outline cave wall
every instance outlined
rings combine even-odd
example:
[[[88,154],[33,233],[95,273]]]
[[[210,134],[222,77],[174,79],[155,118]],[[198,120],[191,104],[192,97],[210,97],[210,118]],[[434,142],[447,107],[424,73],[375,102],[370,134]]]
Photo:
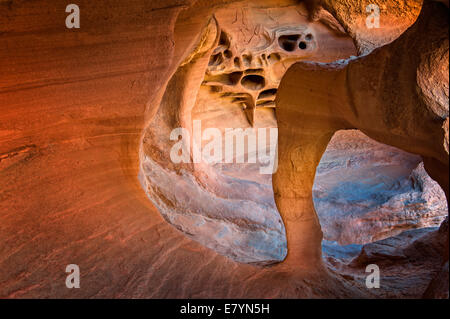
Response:
[[[359,129],[367,135],[378,141],[423,156],[425,168],[432,178],[439,183],[448,198],[448,127],[448,8],[444,4],[426,1],[416,22],[394,42],[375,50],[371,54],[329,64],[321,64],[309,62],[299,62],[292,66],[283,78],[277,98],[277,116],[279,131],[279,167],[273,179],[276,204],[285,222],[288,244],[288,255],[284,263],[286,267],[310,267],[313,263],[321,264],[320,247],[322,233],[312,199],[312,189],[316,168],[327,145],[335,132],[342,129]],[[325,94],[321,93],[325,87],[330,89]],[[424,68],[430,71],[425,77]]]
[[[238,163],[234,152],[233,165],[211,165],[205,162],[195,163],[193,121],[202,119],[202,134],[209,128],[220,128],[223,132],[228,128],[276,127],[274,100],[279,83],[286,70],[296,61],[309,60],[327,62],[357,54],[351,39],[341,31],[331,28],[320,21],[312,22],[308,20],[308,13],[303,6],[291,1],[285,1],[283,6],[277,7],[269,1],[265,3],[258,1],[247,5],[235,4],[216,11],[200,39],[212,38],[209,40],[200,40],[189,59],[182,62],[170,81],[155,117],[144,133],[141,152],[141,179],[144,189],[163,215],[165,219],[190,237],[226,256],[240,262],[264,264],[282,261],[286,254],[286,241],[283,223],[276,209],[269,177],[261,180],[259,169],[263,164],[247,165]],[[173,163],[170,153],[175,142],[170,140],[172,129],[189,128],[191,139],[189,146],[191,163]],[[273,142],[268,147],[276,148]],[[255,77],[259,82],[249,80]]]
[[[342,245],[357,244],[366,244],[395,236],[409,229],[439,227],[448,215],[447,200],[443,189],[426,173],[421,157],[373,140],[357,130],[341,130],[334,134],[327,147],[316,170],[313,191],[314,206],[318,215],[325,240],[336,242]]]
[[[287,273],[276,269],[264,269],[238,264],[189,239],[166,222],[148,199],[138,180],[142,132],[154,119],[166,88],[180,66],[198,45],[200,35],[211,19],[213,12],[232,1],[131,0],[127,1],[76,1],[81,10],[81,28],[69,30],[65,27],[66,7],[47,0],[29,1],[0,1],[0,157],[0,296],[6,298],[147,297],[352,297],[371,296],[368,291],[324,271]],[[80,265],[82,289],[68,290],[65,285],[65,266],[72,263]],[[330,23],[329,16],[321,19]]]

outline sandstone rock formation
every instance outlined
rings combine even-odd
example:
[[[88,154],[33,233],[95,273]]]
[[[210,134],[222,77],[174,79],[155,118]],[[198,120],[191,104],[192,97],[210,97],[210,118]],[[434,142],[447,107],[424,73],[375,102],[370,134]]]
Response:
[[[355,130],[337,131],[331,140],[317,168],[313,191],[314,206],[317,212],[325,240],[336,241],[344,245],[355,243],[364,244],[390,237],[412,228],[438,227],[448,214],[446,197],[439,185],[428,176],[423,167],[420,156],[413,155],[370,139],[360,132]]]
[[[360,54],[366,54],[377,48],[387,44],[398,38],[418,17],[423,1],[419,0],[396,1],[376,0],[368,2],[361,0],[307,0],[306,2],[310,10],[313,19],[323,19],[324,12],[324,8],[334,16],[339,22],[347,33],[351,35]],[[373,18],[374,14],[380,14],[379,27],[368,27],[367,22],[374,23]]]
[[[257,170],[262,163],[238,163],[235,152],[232,164],[185,163],[174,164],[170,156],[171,147],[176,143],[169,140],[172,130],[180,127],[189,129],[190,136],[194,136],[193,120],[201,120],[201,135],[209,128],[220,128],[223,133],[227,128],[276,127],[276,121],[273,109],[275,96],[281,78],[289,67],[296,61],[310,59],[325,62],[348,57],[356,53],[350,37],[319,22],[310,23],[307,18],[308,14],[302,5],[291,4],[280,8],[268,6],[262,7],[255,5],[243,8],[239,3],[217,11],[201,39],[207,38],[211,32],[211,42],[201,41],[193,51],[197,56],[189,56],[180,66],[170,81],[157,113],[145,132],[141,152],[141,179],[144,189],[166,219],[190,237],[226,256],[240,262],[265,264],[282,261],[287,253],[284,226],[275,206],[270,179],[261,179]],[[193,139],[188,147],[192,163],[196,147]],[[243,157],[249,158],[248,148]],[[206,141],[198,141],[203,147]]]
[[[448,124],[448,23],[447,8],[442,4],[426,1],[418,18],[414,25],[393,42],[372,52],[366,56],[330,64],[308,63],[298,63],[293,65],[282,80],[277,97],[277,116],[279,131],[279,167],[273,179],[275,198],[278,209],[285,223],[288,246],[288,254],[283,264],[287,267],[310,267],[315,264],[321,265],[320,245],[322,234],[313,203],[312,192],[315,170],[328,143],[335,132],[341,129],[357,128],[376,140],[422,156],[426,169],[432,178],[439,183],[448,198],[448,154],[444,125]],[[323,95],[323,88],[328,88],[328,92]],[[425,77],[424,68],[430,71]],[[424,83],[433,82],[433,87]],[[394,70],[387,74],[384,70]],[[414,46],[414,52],[409,51]],[[434,66],[431,72],[430,64]]]
[[[422,297],[429,298],[448,298],[448,281],[445,281],[447,262],[443,262],[442,250],[445,246],[446,236],[445,223],[439,228],[426,228],[409,230],[390,238],[364,245],[349,245],[336,247],[334,243],[324,242],[325,261],[331,269],[351,281],[359,282],[365,279],[367,275],[365,271],[368,265],[375,264],[379,267],[381,274],[379,289],[373,289],[372,293],[377,297],[390,298],[418,298]]]
[[[75,298],[112,297],[217,297],[348,297],[365,295],[365,291],[352,288],[337,277],[324,273],[287,275],[236,263],[189,239],[166,222],[147,198],[138,181],[140,136],[157,109],[153,107],[161,99],[170,78],[196,45],[200,34],[216,8],[217,2],[169,1],[77,1],[82,13],[80,30],[67,30],[64,24],[66,15],[64,6],[56,9],[53,1],[40,0],[36,2],[0,2],[0,17],[0,164],[0,296],[7,298],[41,297]],[[73,263],[80,265],[82,288],[69,290],[65,285],[65,266]],[[312,288],[311,282],[323,283]],[[199,85],[205,75],[201,71]]]
[[[398,288],[394,279],[387,284],[385,294],[377,295],[366,289],[362,277],[350,277],[321,262],[321,231],[311,198],[315,169],[333,133],[339,129],[357,128],[376,140],[422,156],[428,173],[448,194],[448,150],[448,80],[444,72],[448,66],[448,35],[441,30],[448,25],[443,4],[426,2],[417,23],[394,41],[415,20],[421,6],[415,1],[405,2],[405,10],[383,10],[392,22],[373,33],[360,29],[363,13],[357,1],[323,1],[323,8],[312,5],[310,11],[294,0],[241,1],[224,0],[76,1],[81,9],[81,29],[67,29],[65,7],[48,0],[31,1],[0,1],[0,217],[0,297],[7,298],[112,298],[203,298],[341,298],[422,296],[423,292],[411,293],[411,279]],[[173,127],[192,128],[193,119],[205,120],[205,127],[279,127],[279,169],[274,179],[275,205],[269,176],[255,175],[259,165],[211,165],[191,163],[176,165],[170,160],[168,140]],[[221,45],[250,39],[252,33],[263,39],[276,39],[265,50],[286,63],[287,74],[274,72],[275,65],[263,64],[264,84],[256,68],[257,42],[247,46],[255,53],[247,66],[239,45],[228,53]],[[238,92],[227,84],[211,85],[210,78],[224,72],[241,72]],[[81,269],[81,289],[67,289],[65,266],[76,263]],[[423,294],[431,298],[445,296],[445,289],[434,279]],[[211,86],[237,94],[250,94],[250,98],[234,100],[210,90]],[[333,64],[327,63],[371,50],[390,41],[394,42],[365,56]],[[263,264],[281,260],[286,254],[286,238],[288,251],[286,260],[274,267],[256,267],[231,260]],[[448,274],[448,254],[438,261],[440,276]],[[312,56],[301,44],[311,29]],[[215,71],[229,55],[240,62]],[[244,35],[242,39],[232,25],[236,15]],[[265,25],[265,29],[246,29],[252,20]],[[396,0],[375,1],[392,9]],[[314,60],[319,64],[291,64],[298,60]],[[282,52],[295,43],[295,53]],[[350,7],[361,19],[345,13]],[[433,277],[426,274],[419,282],[426,283]],[[277,88],[276,115],[272,106]],[[437,257],[423,260],[436,265]],[[437,234],[440,239],[448,233],[448,229]],[[407,270],[405,262],[397,273]],[[314,143],[293,145],[314,139]],[[300,107],[306,99],[309,108]]]

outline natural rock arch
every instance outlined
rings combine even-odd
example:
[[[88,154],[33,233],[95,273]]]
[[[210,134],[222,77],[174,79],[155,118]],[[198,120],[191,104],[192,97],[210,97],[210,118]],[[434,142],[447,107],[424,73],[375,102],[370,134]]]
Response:
[[[448,27],[447,9],[444,5],[426,1],[416,23],[394,42],[374,51],[370,55],[330,64],[300,63],[293,65],[282,80],[277,98],[277,115],[279,131],[279,166],[273,180],[275,198],[278,209],[285,223],[288,245],[288,255],[282,266],[289,268],[314,268],[322,266],[321,247],[322,234],[312,199],[312,192],[315,170],[328,143],[335,132],[342,129],[359,129],[376,140],[422,156],[428,173],[441,185],[448,199]],[[424,68],[432,73],[431,77],[423,77]],[[329,88],[324,95],[323,88]]]
[[[263,185],[241,178],[230,177],[205,163],[172,163],[169,153],[171,145],[169,138],[173,129],[186,128],[193,137],[193,110],[196,105],[200,89],[211,89],[211,99],[228,100],[247,117],[245,125],[255,126],[255,113],[274,108],[274,100],[279,82],[290,65],[300,60],[314,59],[320,61],[331,61],[357,54],[351,38],[338,28],[338,23],[328,13],[326,23],[320,20],[309,21],[305,7],[292,1],[284,1],[285,7],[268,1],[255,3],[244,10],[237,3],[235,7],[224,7],[222,13],[218,11],[201,31],[191,49],[177,67],[164,90],[161,101],[154,101],[150,109],[157,109],[143,133],[140,152],[140,181],[148,196],[158,208],[167,221],[192,238],[213,249],[240,262],[265,264],[282,261],[286,253],[284,226],[274,204],[270,180]],[[255,22],[255,26],[244,26],[234,20],[245,20],[248,24]],[[245,27],[250,30],[239,39],[240,29]],[[253,22],[243,11],[251,11],[255,17]],[[292,43],[293,49],[285,50],[286,42]],[[269,20],[270,13],[274,14],[279,20]],[[192,141],[189,146],[193,157],[194,146]],[[192,227],[193,223],[207,225],[203,227]],[[237,18],[228,12],[236,12]],[[229,244],[236,241],[242,244]]]

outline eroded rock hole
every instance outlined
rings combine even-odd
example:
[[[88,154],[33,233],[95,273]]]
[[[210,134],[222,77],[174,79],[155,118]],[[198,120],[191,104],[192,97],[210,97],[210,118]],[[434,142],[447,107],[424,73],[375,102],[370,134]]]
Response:
[[[211,85],[215,86],[224,85],[228,85],[233,86],[238,84],[243,74],[243,72],[238,71],[236,72],[221,74],[213,76],[205,77],[205,79],[204,83],[208,83]]]
[[[264,264],[283,260],[286,254],[286,240],[284,226],[275,204],[270,173],[261,173],[261,169],[270,166],[275,160],[276,142],[271,139],[271,129],[277,126],[274,107],[277,89],[287,69],[293,64],[303,59],[305,54],[298,49],[298,42],[314,28],[292,8],[272,8],[270,12],[278,17],[276,22],[267,17],[261,19],[262,10],[258,9],[247,16],[248,20],[230,21],[229,17],[235,14],[235,10],[224,9],[215,15],[220,27],[219,40],[211,55],[201,86],[194,97],[194,87],[176,102],[169,98],[164,103],[170,118],[179,105],[183,110],[183,116],[190,114],[186,111],[192,106],[191,117],[185,121],[201,121],[202,134],[208,128],[219,129],[223,135],[229,127],[246,132],[253,127],[258,136],[260,127],[266,134],[266,142],[262,147],[261,154],[266,154],[266,159],[259,160],[259,139],[257,154],[248,146],[252,136],[243,137],[244,143],[243,154],[237,154],[239,149],[235,146],[232,163],[220,162],[201,166],[201,171],[191,173],[186,165],[186,175],[166,174],[172,168],[157,163],[150,153],[142,166],[147,184],[147,192],[154,197],[160,211],[173,225],[204,245],[238,261]],[[330,61],[337,56],[344,58],[354,54],[353,41],[344,38],[334,39],[331,32],[329,38],[334,43],[339,52],[321,52],[321,57]],[[177,88],[184,86],[191,78],[180,78],[180,83],[174,83],[166,92],[168,96]],[[246,23],[261,26],[256,34],[254,28],[248,29]],[[257,156],[257,162],[247,162],[253,155]],[[202,148],[207,147],[210,140],[203,140]],[[199,60],[194,59],[189,63],[194,64]],[[179,75],[185,76],[180,68]],[[186,217],[186,210],[192,212]],[[162,148],[161,153],[169,151]],[[195,70],[192,74],[199,75]]]
[[[250,55],[245,54],[242,56],[243,62],[245,67],[249,67],[251,64],[252,60],[252,56]]]
[[[270,63],[274,63],[280,61],[281,59],[281,58],[280,54],[276,53],[271,53],[267,58],[267,59]]]
[[[245,88],[251,90],[258,90],[262,89],[265,85],[265,81],[264,77],[258,75],[252,74],[243,77],[241,81],[241,85]]]
[[[307,44],[303,41],[300,41],[299,44],[299,48],[303,50],[305,50],[307,48]]]
[[[214,55],[212,55],[209,62],[209,66],[217,66],[223,63],[223,57],[221,53]]]
[[[275,102],[271,100],[261,100],[263,101],[258,101],[256,105],[258,107],[275,107]]]
[[[234,60],[234,65],[236,68],[240,68],[241,66],[241,62],[239,58],[240,57],[235,57]]]
[[[421,157],[375,141],[358,130],[344,130],[336,132],[329,144],[317,168],[313,191],[314,205],[321,224],[325,242],[336,242],[341,245],[357,244],[362,245],[398,235],[405,231],[421,228],[438,227],[448,214],[446,198],[440,186],[430,178],[424,168]]]

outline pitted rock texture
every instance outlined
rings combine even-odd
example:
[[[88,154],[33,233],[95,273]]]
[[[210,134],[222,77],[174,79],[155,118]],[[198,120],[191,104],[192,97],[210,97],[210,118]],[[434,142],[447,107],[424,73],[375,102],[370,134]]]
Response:
[[[289,66],[296,61],[313,57],[317,47],[312,32],[304,25],[296,25],[280,27],[273,30],[267,30],[263,24],[256,24],[254,33],[248,43],[239,43],[222,30],[220,36],[219,44],[211,56],[203,85],[209,86],[212,92],[217,92],[221,98],[229,98],[245,110],[250,124],[254,125],[254,114],[257,107],[275,107],[275,97],[280,80]],[[253,38],[257,39],[256,46],[250,44]],[[244,25],[240,25],[240,30],[244,30]],[[238,36],[239,32],[234,32],[234,36]]]
[[[324,19],[325,12],[330,12],[339,22],[344,30],[353,38],[359,54],[367,54],[377,48],[390,43],[396,39],[412,25],[416,20],[422,7],[423,0],[374,0],[369,2],[362,0],[307,0],[306,2],[310,10],[313,19]],[[374,15],[379,15],[379,27],[373,27],[372,25]]]
[[[219,20],[221,28],[220,38],[217,46],[212,53],[203,84],[209,87],[222,98],[230,99],[244,110],[250,125],[255,126],[255,111],[263,107],[275,107],[275,98],[279,83],[286,70],[294,63],[301,60],[328,61],[338,59],[355,52],[349,37],[339,27],[339,23],[329,14],[327,24],[321,21],[313,23],[306,19],[308,14],[303,6],[293,5],[280,8],[272,8],[244,7],[238,5],[218,11],[215,15]]]
[[[165,140],[172,127],[181,125],[178,110],[180,99],[186,99],[189,114],[196,105],[197,90],[204,80],[210,57],[219,39],[213,16],[221,8],[226,8],[234,2],[225,0],[182,0],[76,1],[82,11],[81,30],[68,30],[64,24],[67,14],[64,6],[49,0],[21,1],[0,1],[0,298],[356,298],[377,297],[367,291],[363,283],[343,277],[324,264],[317,264],[314,258],[304,258],[303,264],[289,260],[276,266],[263,268],[237,263],[190,239],[163,219],[160,212],[148,199],[137,178],[142,166],[144,153],[150,156],[158,166],[179,174],[182,169],[171,166],[163,151],[167,148]],[[182,167],[200,184],[224,198],[233,197],[257,202],[258,192],[254,184],[246,182],[246,187],[233,189],[234,184],[204,166],[197,175],[192,164]],[[409,42],[392,55],[402,56],[384,68],[374,62],[375,70],[395,70],[406,80],[416,78],[409,69],[417,65],[401,54],[417,55]],[[340,18],[346,10],[334,10],[331,0],[329,6],[335,17],[321,10],[320,22],[341,34],[348,22]],[[305,248],[296,239],[317,239],[309,233],[311,223],[294,229],[303,237],[291,237],[293,224],[289,216],[283,215],[283,222],[289,224],[288,242],[295,242],[290,248]],[[65,266],[73,263],[79,264],[82,274],[82,289],[67,289]],[[239,5],[270,8],[298,5],[292,1],[240,1]],[[448,118],[441,124],[440,117],[435,120],[447,135],[446,141],[438,133],[411,145],[420,145],[431,140],[448,148]],[[442,186],[445,179],[435,178],[448,167],[425,157],[425,167]],[[429,40],[435,50],[435,27],[430,27],[431,32],[417,32],[418,52],[429,52],[419,45]],[[407,288],[391,285],[391,295],[399,297],[415,283],[411,281]],[[428,119],[420,109],[407,110],[407,118],[413,114],[425,123]],[[364,69],[352,74],[353,80],[367,83]],[[429,286],[429,296],[441,296],[435,279]],[[308,77],[293,82],[307,87],[318,78]],[[423,14],[440,24],[440,12],[428,11]],[[345,79],[340,78],[332,83],[324,81],[325,87],[340,88]],[[276,118],[266,110],[260,110],[264,120],[271,123]],[[384,91],[376,86],[362,89],[377,96]],[[411,91],[402,88],[393,91],[412,97]],[[404,13],[406,24],[411,23],[408,12]],[[150,138],[153,143],[144,149],[143,144]],[[424,83],[420,92],[427,92],[428,84]],[[321,245],[312,240],[314,251]],[[395,80],[386,86],[397,88]],[[399,131],[389,131],[387,135],[397,135]],[[283,90],[283,78],[277,96]],[[388,118],[391,114],[380,107]],[[228,171],[232,176],[240,171]],[[426,99],[431,95],[419,93]],[[289,68],[295,73],[297,66]],[[440,269],[445,273],[445,263]]]
[[[435,57],[443,52],[448,54],[448,7],[441,3],[426,0],[415,23],[396,40],[375,50],[371,54],[333,63],[325,64],[309,62],[298,62],[292,65],[281,81],[276,100],[276,113],[279,132],[278,148],[279,152],[279,163],[277,172],[272,176],[276,204],[285,224],[288,248],[288,254],[283,263],[287,268],[304,267],[322,263],[320,247],[323,235],[313,201],[312,191],[316,169],[327,146],[336,131],[348,129],[359,129],[370,137],[378,141],[421,156],[426,170],[441,187],[448,199],[448,172],[449,160],[445,128],[448,116],[448,73],[441,70],[448,70],[448,60]],[[418,75],[424,66],[434,64],[432,79],[435,87],[433,100],[422,94],[424,86]],[[326,93],[322,91],[324,87],[330,88]]]

